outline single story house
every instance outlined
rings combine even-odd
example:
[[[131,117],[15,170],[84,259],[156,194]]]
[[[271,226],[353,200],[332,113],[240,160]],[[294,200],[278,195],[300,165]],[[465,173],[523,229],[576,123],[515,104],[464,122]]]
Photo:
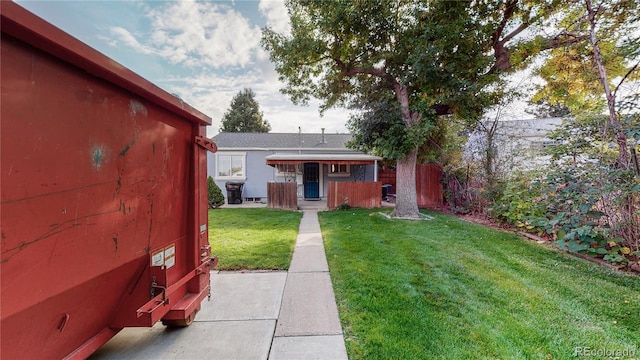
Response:
[[[297,182],[297,198],[312,199],[321,199],[327,197],[327,185],[329,181],[371,182],[377,181],[378,161],[383,159],[347,148],[346,144],[351,138],[351,134],[328,134],[322,133],[238,133],[222,132],[211,139],[216,143],[218,152],[208,154],[208,171],[227,199],[226,183],[243,183],[241,198],[245,201],[256,201],[263,202],[267,200],[267,182]]]

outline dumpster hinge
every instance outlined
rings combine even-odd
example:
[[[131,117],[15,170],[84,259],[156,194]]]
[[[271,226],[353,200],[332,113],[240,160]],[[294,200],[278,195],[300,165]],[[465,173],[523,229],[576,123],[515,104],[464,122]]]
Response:
[[[195,138],[195,143],[200,146],[210,151],[215,153],[217,151],[217,147],[215,143],[211,140],[203,136],[197,135]]]

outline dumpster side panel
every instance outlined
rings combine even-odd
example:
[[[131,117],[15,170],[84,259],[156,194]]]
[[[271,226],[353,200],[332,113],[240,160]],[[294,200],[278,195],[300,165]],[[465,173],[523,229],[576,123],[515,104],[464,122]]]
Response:
[[[187,276],[193,282],[203,282],[190,275],[199,264],[201,225],[207,222],[197,208],[206,205],[194,192],[199,185],[206,189],[205,180],[194,180],[194,159],[207,156],[195,154],[193,139],[204,127],[181,119],[150,101],[128,92],[4,34],[1,45],[2,56],[1,161],[1,238],[2,358],[62,358],[78,348],[89,339],[110,328],[115,331],[124,326],[150,326],[135,311],[149,300],[153,275],[150,267],[151,255],[160,249],[172,249],[173,261],[162,266],[167,287]],[[202,286],[184,286],[172,295],[181,298],[190,291],[203,291]]]

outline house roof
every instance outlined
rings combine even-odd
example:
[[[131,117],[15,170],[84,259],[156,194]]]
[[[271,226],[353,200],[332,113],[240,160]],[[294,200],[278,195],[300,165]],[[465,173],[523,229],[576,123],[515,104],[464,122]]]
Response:
[[[375,156],[359,153],[354,153],[352,154],[275,154],[266,156],[267,165],[290,164],[295,164],[307,162],[315,162],[333,164],[373,164],[383,158]]]
[[[228,150],[232,149],[236,150],[245,149],[275,150],[298,149],[315,149],[320,150],[327,149],[348,151],[346,144],[352,138],[351,134],[336,134],[306,133],[241,133],[221,132],[212,138],[219,150]]]

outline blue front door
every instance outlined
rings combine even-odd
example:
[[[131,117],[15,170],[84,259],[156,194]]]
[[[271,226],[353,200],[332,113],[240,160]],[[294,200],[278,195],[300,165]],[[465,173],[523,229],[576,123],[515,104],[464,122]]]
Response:
[[[304,198],[309,199],[319,199],[319,163],[304,163],[303,173],[304,191]]]

